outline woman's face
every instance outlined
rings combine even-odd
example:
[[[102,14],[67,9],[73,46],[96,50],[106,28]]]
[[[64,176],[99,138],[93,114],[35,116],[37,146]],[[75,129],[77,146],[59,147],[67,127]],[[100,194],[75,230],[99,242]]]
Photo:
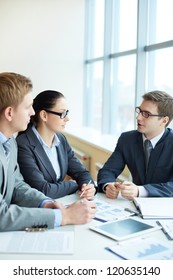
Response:
[[[45,112],[46,116],[45,120],[45,124],[48,130],[49,130],[54,133],[60,132],[61,133],[64,131],[67,121],[69,121],[69,118],[67,114],[65,117],[66,118],[61,118],[60,116],[50,112]],[[57,113],[63,113],[67,111],[68,109],[67,103],[65,98],[59,98],[54,106],[50,109],[48,110]]]

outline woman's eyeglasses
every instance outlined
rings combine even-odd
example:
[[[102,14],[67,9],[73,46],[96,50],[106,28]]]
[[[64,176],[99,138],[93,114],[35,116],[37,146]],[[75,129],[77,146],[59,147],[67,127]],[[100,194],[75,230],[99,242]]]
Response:
[[[63,119],[68,115],[69,111],[70,110],[67,110],[61,113],[49,110],[46,109],[45,111],[48,113],[49,113],[60,116],[61,119]]]

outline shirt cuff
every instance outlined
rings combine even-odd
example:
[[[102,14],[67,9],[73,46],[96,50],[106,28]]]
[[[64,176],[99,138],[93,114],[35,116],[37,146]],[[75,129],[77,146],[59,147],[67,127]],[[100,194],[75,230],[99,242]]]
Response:
[[[44,199],[38,206],[38,208],[42,208],[46,202],[54,202],[54,200],[50,199]]]
[[[109,183],[105,183],[102,188],[102,189],[105,194],[106,190],[106,186],[113,183],[114,182],[107,182]]]
[[[148,197],[148,191],[142,186],[138,186],[139,194],[138,196],[141,197]]]
[[[62,213],[60,209],[53,209],[55,216],[55,220],[54,227],[59,227],[62,223]]]

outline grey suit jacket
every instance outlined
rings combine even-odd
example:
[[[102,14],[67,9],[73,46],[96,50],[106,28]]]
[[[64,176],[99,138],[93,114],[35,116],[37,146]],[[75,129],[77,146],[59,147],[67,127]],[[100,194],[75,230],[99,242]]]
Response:
[[[34,132],[31,127],[27,131],[21,134],[17,137],[18,151],[18,161],[22,175],[27,183],[34,188],[35,188],[42,192],[46,195],[52,198],[59,198],[72,193],[76,192],[83,185],[81,184],[87,183],[91,180],[93,181],[89,172],[81,163],[74,154],[66,138],[63,134],[57,134],[60,141],[57,151],[58,160],[60,167],[60,177],[57,181],[56,174],[50,161],[48,157]],[[77,182],[69,181],[64,181],[66,174],[73,178]]]
[[[10,140],[11,147],[9,164],[8,168],[2,144],[0,142],[0,231],[22,230],[26,227],[38,226],[47,225],[48,228],[54,228],[54,223],[55,217],[52,209],[38,208],[39,204],[47,197],[40,192],[31,188],[29,185],[24,182],[17,163],[17,148],[16,143],[13,137]]]
[[[99,191],[102,191],[102,187],[109,182],[114,182],[119,175],[123,170],[126,164],[129,169],[132,176],[132,180],[135,184],[140,186],[144,186],[147,191],[149,196],[154,197],[163,197],[161,196],[169,197],[173,197],[173,130],[167,128],[165,132],[154,148],[151,152],[148,167],[147,173],[146,175],[144,156],[142,134],[135,130],[123,133],[121,135],[116,146],[114,151],[103,167],[98,174],[98,181]]]

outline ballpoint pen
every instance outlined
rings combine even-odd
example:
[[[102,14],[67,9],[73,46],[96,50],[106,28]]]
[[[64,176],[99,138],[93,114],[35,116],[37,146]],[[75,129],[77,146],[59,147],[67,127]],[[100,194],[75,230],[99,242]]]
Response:
[[[142,216],[141,213],[136,210],[135,210],[128,208],[124,208],[124,210],[134,214],[135,215],[142,217],[140,216]]]
[[[93,181],[91,180],[90,180],[82,192],[80,196],[81,197],[82,197],[86,190],[86,187]]]

